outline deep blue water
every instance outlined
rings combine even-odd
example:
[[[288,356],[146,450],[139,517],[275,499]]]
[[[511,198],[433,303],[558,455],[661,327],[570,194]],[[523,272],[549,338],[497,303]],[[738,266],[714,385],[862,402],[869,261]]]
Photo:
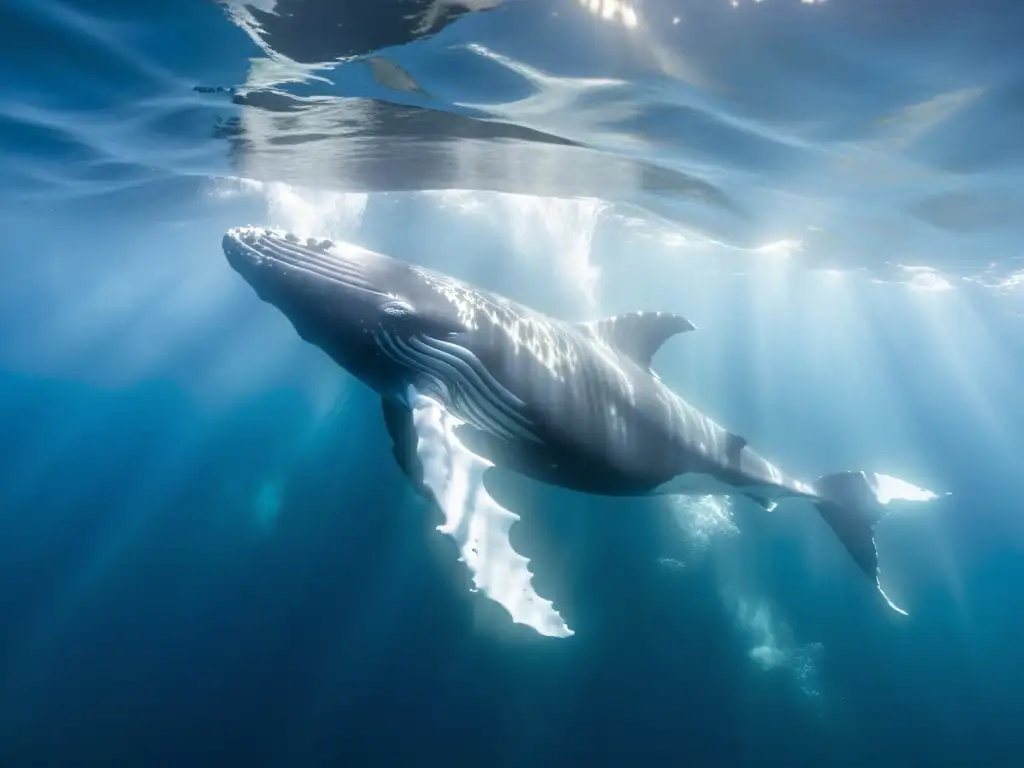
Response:
[[[1024,5],[1010,0],[737,0],[471,2],[267,0],[256,3],[5,0],[0,4],[0,538],[0,765],[277,766],[448,764],[1015,765],[1022,759],[1024,558],[1024,404],[1019,393],[1024,376]],[[251,222],[345,240],[458,275],[570,321],[643,308],[681,312],[701,328],[666,345],[654,362],[667,383],[800,477],[863,466],[951,495],[878,527],[884,572],[910,619],[884,612],[827,527],[800,504],[763,515],[693,503],[599,499],[531,487],[518,489],[516,542],[577,633],[565,641],[537,637],[471,591],[463,565],[393,461],[377,399],[305,342],[226,265],[219,243],[226,228]]]

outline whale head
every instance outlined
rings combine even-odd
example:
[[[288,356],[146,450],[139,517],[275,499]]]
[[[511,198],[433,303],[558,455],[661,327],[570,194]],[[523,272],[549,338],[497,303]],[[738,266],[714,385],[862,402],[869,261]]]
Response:
[[[415,349],[424,340],[446,342],[465,330],[455,307],[428,283],[427,272],[399,260],[349,244],[299,238],[292,234],[266,228],[242,227],[229,230],[221,242],[228,262],[255,290],[259,297],[279,309],[291,322],[301,337],[324,351],[349,372],[382,394],[400,393],[423,368]]]

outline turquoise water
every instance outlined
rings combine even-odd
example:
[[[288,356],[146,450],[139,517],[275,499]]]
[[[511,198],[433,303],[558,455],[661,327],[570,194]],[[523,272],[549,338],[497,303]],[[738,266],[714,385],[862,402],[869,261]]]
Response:
[[[254,3],[10,0],[0,5],[0,224],[0,618],[0,761],[5,765],[382,765],[434,760],[470,765],[681,763],[720,765],[1014,764],[1022,754],[1019,590],[1024,582],[1022,451],[1024,160],[1024,6],[1011,2],[752,1],[447,3],[287,0]],[[225,229],[250,222],[349,241],[468,279],[569,321],[640,309],[681,312],[700,327],[661,349],[654,364],[665,382],[800,478],[863,466],[951,495],[878,526],[886,586],[911,613],[906,621],[885,612],[813,509],[784,505],[767,517],[711,499],[622,501],[523,487],[517,543],[577,634],[565,641],[538,638],[472,592],[453,545],[434,531],[440,516],[416,497],[394,463],[375,397],[334,366],[230,270],[219,247]]]

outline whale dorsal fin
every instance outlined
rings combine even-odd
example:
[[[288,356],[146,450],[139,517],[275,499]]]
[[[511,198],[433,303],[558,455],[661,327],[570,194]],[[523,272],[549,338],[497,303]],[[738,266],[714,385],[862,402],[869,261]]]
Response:
[[[667,339],[679,333],[696,330],[696,326],[682,316],[673,313],[659,312],[631,312],[610,317],[586,324],[598,336],[615,349],[630,358],[644,369],[649,369],[653,356]]]

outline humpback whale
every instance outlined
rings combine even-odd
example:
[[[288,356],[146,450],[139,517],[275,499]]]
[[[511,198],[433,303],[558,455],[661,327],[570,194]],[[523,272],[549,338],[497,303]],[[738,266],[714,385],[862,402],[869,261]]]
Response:
[[[551,602],[535,593],[527,559],[512,549],[509,530],[520,516],[497,503],[488,492],[488,475],[510,471],[556,486],[591,494],[628,497],[670,494],[726,494],[747,498],[770,513],[781,500],[803,500],[815,508],[889,606],[904,614],[882,591],[873,529],[892,501],[929,501],[937,495],[893,477],[866,471],[838,472],[805,483],[788,475],[752,449],[744,438],[720,426],[667,387],[651,369],[652,356],[668,338],[696,329],[686,318],[674,313],[634,312],[583,323],[566,323],[446,275],[346,243],[307,239],[267,228],[245,227],[228,230],[222,241],[226,259],[262,299],[282,311],[300,335],[381,396],[384,422],[392,438],[394,458],[418,491],[440,509],[444,521],[437,529],[453,538],[478,590],[505,608],[514,622],[526,624],[542,635],[565,637],[574,634]]]

